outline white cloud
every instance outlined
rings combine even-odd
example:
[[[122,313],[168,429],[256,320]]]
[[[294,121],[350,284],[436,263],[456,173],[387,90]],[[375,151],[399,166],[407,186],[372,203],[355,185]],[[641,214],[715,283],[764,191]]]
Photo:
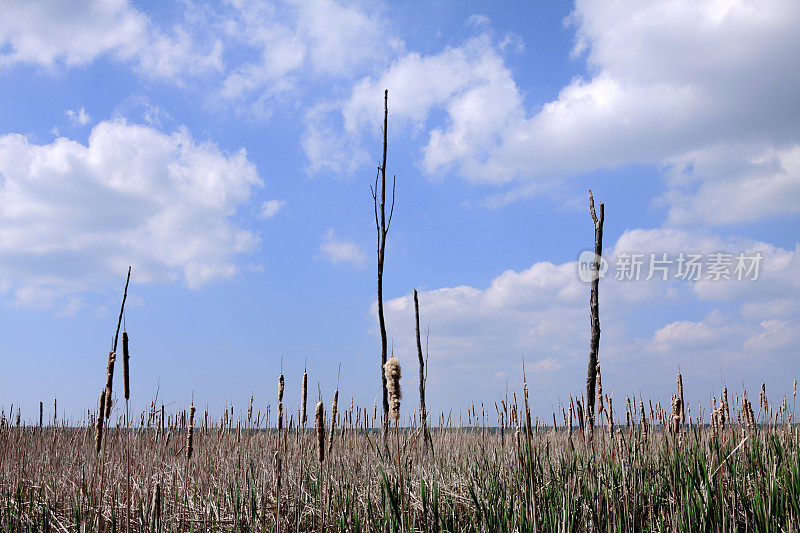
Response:
[[[345,4],[331,0],[317,0],[302,2],[290,0],[269,4],[247,0],[236,0],[231,2],[232,9],[222,15],[225,19],[224,26],[229,40],[243,47],[254,60],[231,64],[222,84],[221,95],[223,99],[246,104],[250,110],[268,116],[276,99],[301,90],[312,80],[350,79],[356,73],[384,58],[390,50],[403,46],[400,42],[391,36],[390,28],[375,5],[359,2]]]
[[[576,78],[538,112],[502,131],[500,143],[486,146],[490,153],[484,169],[512,179],[517,176],[534,177],[553,172],[568,174],[633,162],[648,163],[665,162],[692,151],[712,147],[722,142],[754,142],[765,148],[798,141],[798,127],[789,109],[798,109],[794,93],[800,84],[800,72],[787,67],[794,63],[792,50],[800,46],[800,38],[794,28],[800,17],[800,7],[793,1],[776,1],[766,5],[753,2],[697,2],[679,0],[672,2],[618,2],[578,1],[571,18],[577,26],[577,53],[587,52],[591,78]]]
[[[260,218],[267,219],[275,217],[283,208],[286,204],[285,200],[271,199],[262,203],[261,208],[260,215],[259,213]]]
[[[349,98],[342,106],[343,126],[348,135],[355,136],[362,130],[377,132],[382,122],[384,89],[389,89],[390,116],[395,128],[401,129],[407,126],[413,131],[423,130],[428,124],[428,118],[435,109],[445,108],[448,117],[446,128],[432,128],[428,145],[423,149],[423,166],[428,173],[435,173],[454,159],[470,160],[476,164],[485,158],[484,147],[495,141],[496,134],[522,115],[521,98],[510,72],[505,66],[501,54],[490,35],[482,34],[456,47],[448,47],[439,54],[424,56],[417,53],[410,53],[395,60],[381,76],[365,78],[355,85]],[[326,164],[307,151],[313,166]]]
[[[366,259],[366,255],[356,243],[350,240],[337,238],[334,230],[330,227],[323,236],[323,241],[319,248],[325,258],[335,264],[344,263],[350,263],[357,266],[363,265]]]
[[[709,380],[719,379],[721,369],[730,383],[783,377],[779,371],[792,357],[790,348],[800,330],[800,307],[790,303],[800,297],[800,249],[786,250],[748,239],[727,239],[708,233],[664,229],[627,231],[608,249],[610,255],[627,250],[649,253],[684,251],[711,253],[721,250],[734,252],[760,250],[764,255],[759,281],[662,281],[658,279],[625,282],[614,280],[614,263],[600,285],[601,338],[600,353],[605,390],[623,395],[643,391],[657,395],[671,389],[678,363],[684,372],[684,378],[704,384],[691,394],[706,394]],[[554,399],[581,392],[585,377],[589,340],[588,300],[589,285],[579,281],[576,262],[557,264],[541,261],[522,271],[505,271],[483,288],[464,286],[419,291],[421,328],[430,327],[430,376],[433,401],[449,405],[451,396],[466,402],[478,397],[492,399],[503,393],[505,378],[515,387],[521,379],[521,353],[525,356],[529,384],[534,398]],[[385,302],[387,327],[398,356],[405,364],[416,365],[413,298],[410,294]],[[689,317],[698,311],[706,313],[700,321]]]
[[[70,120],[74,125],[78,125],[83,126],[87,124],[91,121],[91,118],[82,106],[77,111],[69,109],[64,113]],[[57,129],[56,132],[57,135]]]
[[[669,221],[675,224],[725,224],[753,221],[772,216],[800,214],[800,144],[794,144],[785,149],[762,149],[734,144],[697,151],[672,160],[666,174],[671,189],[661,199],[670,205]]]
[[[305,128],[301,143],[307,159],[306,171],[310,174],[318,174],[324,169],[334,173],[351,173],[361,166],[369,161],[369,154],[350,136],[341,134],[341,120],[337,120],[336,107],[322,103],[314,106],[307,111],[304,118]]]
[[[185,128],[168,135],[149,127],[117,121],[98,123],[91,131],[87,146],[62,137],[45,146],[31,143],[24,135],[10,134],[0,137],[0,249],[4,259],[0,268],[0,280],[15,292],[18,302],[41,306],[51,300],[65,298],[71,293],[102,287],[132,264],[137,282],[183,279],[193,289],[211,280],[232,276],[237,270],[233,256],[257,248],[258,236],[234,224],[229,218],[250,199],[251,190],[262,183],[243,149],[227,155],[212,143],[195,141]]]
[[[410,126],[410,131],[428,135],[420,157],[423,170],[431,177],[453,172],[470,180],[497,184],[516,183],[512,191],[488,200],[495,207],[535,193],[551,181],[594,170],[634,163],[662,165],[667,171],[669,191],[663,198],[671,207],[670,222],[724,224],[799,213],[800,173],[797,167],[800,127],[794,118],[800,111],[796,97],[800,82],[794,51],[800,48],[800,4],[790,0],[761,3],[750,1],[649,1],[639,2],[580,0],[569,19],[576,31],[575,57],[586,57],[588,75],[574,78],[551,100],[526,111],[519,89],[505,63],[506,38],[499,42],[488,32],[426,57],[412,52],[393,61],[381,75],[367,77],[355,85],[349,98],[341,106],[345,132],[356,139],[362,131],[376,132],[381,118],[383,88],[390,88],[390,116]],[[315,157],[321,150],[307,153],[313,169],[326,165]],[[687,168],[694,170],[681,180],[679,175]],[[482,29],[487,27],[485,19],[477,18]],[[349,148],[339,140],[339,149]]]
[[[697,322],[687,321],[675,321],[655,331],[652,339],[654,347],[659,351],[696,350],[706,350],[725,345],[724,341],[734,332],[735,328],[730,325],[710,324],[706,321]]]
[[[179,79],[184,74],[221,68],[221,43],[214,39],[200,46],[184,25],[179,24],[173,27],[171,34],[167,34],[152,23],[148,16],[131,5],[128,0],[74,0],[66,2],[26,1],[12,0],[4,3],[0,31],[0,67],[23,63],[35,64],[50,68],[60,65],[68,67],[88,65],[100,57],[108,56],[121,61],[131,61],[140,72],[148,76]]]

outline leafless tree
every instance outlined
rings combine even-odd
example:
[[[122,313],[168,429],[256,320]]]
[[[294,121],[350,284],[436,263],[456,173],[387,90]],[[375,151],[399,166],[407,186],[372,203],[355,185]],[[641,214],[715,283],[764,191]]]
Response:
[[[388,88],[384,95],[384,112],[382,161],[377,171],[374,185],[371,189],[374,204],[375,220],[378,238],[377,243],[377,292],[379,325],[381,337],[381,366],[380,371],[382,387],[382,398],[383,414],[382,421],[384,444],[388,442],[388,414],[389,410],[387,386],[383,368],[387,360],[387,337],[383,305],[383,277],[386,237],[390,227],[394,206],[396,177],[393,177],[392,194],[392,200],[388,218],[386,214],[386,168],[387,146],[388,108]]]

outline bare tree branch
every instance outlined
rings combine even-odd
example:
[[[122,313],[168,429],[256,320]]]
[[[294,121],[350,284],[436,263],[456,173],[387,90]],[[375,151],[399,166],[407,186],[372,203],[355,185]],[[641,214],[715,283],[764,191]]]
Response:
[[[388,233],[391,224],[394,208],[395,202],[396,180],[396,176],[393,176],[392,199],[389,217],[388,216],[388,221],[386,227],[386,232]]]

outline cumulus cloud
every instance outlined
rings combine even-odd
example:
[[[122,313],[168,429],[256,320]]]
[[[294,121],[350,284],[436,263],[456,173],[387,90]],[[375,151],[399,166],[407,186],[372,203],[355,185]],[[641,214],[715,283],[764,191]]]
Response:
[[[259,247],[259,236],[237,225],[229,218],[250,199],[252,189],[262,183],[244,150],[226,155],[213,143],[196,141],[184,127],[168,135],[146,126],[106,120],[92,128],[87,145],[62,137],[46,145],[35,144],[23,135],[11,134],[0,136],[0,252],[4,259],[0,271],[3,286],[14,293],[18,301],[40,306],[87,289],[101,288],[132,264],[138,282],[182,279],[192,289],[215,279],[230,277],[238,270],[233,257]]]
[[[344,263],[350,263],[357,266],[363,265],[366,259],[366,255],[360,247],[355,242],[345,239],[337,238],[334,230],[330,227],[323,236],[323,241],[320,245],[319,249],[325,258],[335,264]]]
[[[732,382],[749,381],[757,369],[759,379],[782,379],[779,370],[792,358],[790,347],[800,331],[800,307],[792,303],[800,296],[800,248],[785,250],[757,241],[671,229],[637,230],[626,231],[609,249],[610,268],[600,285],[601,324],[602,328],[600,355],[606,390],[625,395],[644,390],[657,395],[671,390],[678,364],[684,371],[684,380],[706,380],[702,393],[707,393],[708,379],[717,380],[721,373]],[[579,281],[577,261],[558,264],[539,262],[522,271],[507,271],[494,278],[485,288],[462,286],[419,291],[422,329],[430,328],[430,376],[433,401],[450,403],[450,397],[465,400],[481,397],[494,400],[507,384],[518,385],[523,354],[533,397],[552,399],[579,392],[585,377],[589,340],[588,302],[590,285]],[[699,252],[707,255],[722,250],[732,253],[760,251],[764,256],[759,280],[687,281],[671,278],[664,282],[657,276],[647,281],[646,270],[639,281],[615,280],[615,254],[633,250],[643,253]],[[410,294],[386,302],[387,327],[394,341],[395,353],[411,366],[416,359],[413,298]],[[686,319],[686,308],[706,313],[701,319]],[[465,382],[469,384],[470,396],[461,396]],[[474,376],[495,376],[482,382]]]
[[[74,0],[66,2],[21,1],[13,0],[3,5],[4,15],[0,23],[0,67],[23,63],[29,63],[51,68],[61,65],[68,67],[88,65],[97,59],[106,56],[125,62],[132,62],[140,72],[148,76],[179,79],[184,75],[221,68],[221,41],[212,38],[208,42],[198,43],[185,24],[178,24],[168,33],[154,25],[148,16],[130,4],[129,0]]]
[[[773,216],[788,216],[800,214],[800,143],[784,149],[756,148],[734,144],[695,151],[671,160],[666,174],[670,189],[660,200],[669,206],[669,222],[677,225],[700,224],[715,225],[754,221]]]
[[[220,94],[224,100],[245,103],[249,109],[264,114],[270,114],[276,98],[282,98],[290,92],[301,91],[310,81],[348,79],[368,66],[376,64],[391,50],[403,45],[391,35],[390,28],[375,5],[358,2],[346,4],[330,0],[315,0],[307,2],[285,1],[270,4],[247,0],[236,0],[222,15],[225,19],[224,25],[228,41],[244,48],[253,59],[228,65]]]
[[[630,164],[655,164],[664,167],[669,190],[662,199],[670,206],[670,222],[678,224],[724,224],[797,213],[800,196],[800,173],[797,168],[800,128],[794,118],[800,111],[796,94],[800,84],[800,71],[794,68],[794,51],[800,47],[800,34],[794,30],[800,20],[800,5],[790,0],[769,2],[661,1],[630,2],[579,0],[568,20],[576,33],[575,58],[585,59],[587,74],[573,79],[552,99],[527,108],[505,61],[505,45],[488,31],[457,45],[426,56],[411,52],[392,61],[382,74],[369,76],[356,84],[340,109],[346,134],[356,137],[363,130],[374,132],[380,122],[382,89],[387,86],[392,93],[391,116],[426,136],[419,163],[428,175],[437,176],[451,172],[472,181],[512,185],[512,190],[487,202],[499,206],[542,189],[537,184],[596,170]],[[313,167],[325,164],[316,160],[317,151],[307,153]],[[488,21],[481,19],[480,29],[486,30]]]
[[[787,111],[798,107],[793,95],[800,84],[800,73],[786,67],[793,63],[792,51],[800,45],[800,39],[793,28],[800,18],[800,8],[792,1],[778,1],[765,5],[752,2],[610,2],[578,1],[572,15],[577,35],[576,54],[586,54],[591,78],[578,77],[560,91],[557,99],[546,103],[530,118],[515,122],[501,134],[498,144],[486,146],[490,154],[483,169],[512,180],[515,176],[531,177],[554,172],[570,174],[628,163],[660,163],[724,143],[751,142],[754,149],[785,148],[797,143],[800,130]]]
[[[437,109],[446,109],[448,119],[445,127],[434,128],[429,133],[429,142],[423,151],[423,167],[431,174],[451,160],[461,158],[477,164],[486,156],[484,147],[494,142],[497,133],[522,116],[521,97],[509,70],[505,67],[500,49],[489,34],[480,34],[459,46],[449,47],[437,54],[425,55],[412,52],[396,59],[383,74],[364,78],[354,86],[349,97],[341,106],[342,125],[348,136],[356,138],[361,131],[377,132],[382,121],[384,89],[389,88],[392,121],[417,132],[424,130],[428,124],[430,115]],[[319,152],[306,150],[312,166],[326,166],[326,161],[318,157]]]

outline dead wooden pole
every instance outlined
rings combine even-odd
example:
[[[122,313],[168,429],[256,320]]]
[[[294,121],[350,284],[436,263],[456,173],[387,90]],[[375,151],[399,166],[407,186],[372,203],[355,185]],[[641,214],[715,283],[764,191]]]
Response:
[[[424,452],[427,452],[430,439],[427,422],[427,415],[425,399],[425,362],[423,358],[420,335],[419,314],[419,306],[417,290],[414,288],[415,326],[416,339],[419,367],[419,384],[420,406],[420,412],[423,440],[423,446]]]
[[[591,189],[589,193],[590,207],[590,213],[593,221],[595,233],[593,276],[591,283],[590,298],[590,315],[591,335],[586,387],[586,403],[587,437],[590,441],[593,439],[596,374],[598,366],[598,354],[600,334],[599,307],[598,295],[602,250],[603,225],[604,221],[604,203],[599,204],[599,218],[596,212]]]

